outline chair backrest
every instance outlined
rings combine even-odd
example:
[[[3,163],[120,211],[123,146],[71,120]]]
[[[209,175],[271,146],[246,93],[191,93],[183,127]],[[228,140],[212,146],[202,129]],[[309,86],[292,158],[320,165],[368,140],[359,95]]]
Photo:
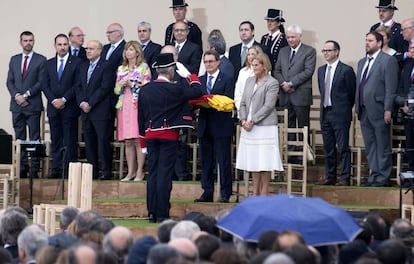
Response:
[[[72,206],[78,208],[82,211],[92,209],[92,184],[93,166],[87,163],[71,162],[69,165],[69,170],[68,193],[68,206]]]

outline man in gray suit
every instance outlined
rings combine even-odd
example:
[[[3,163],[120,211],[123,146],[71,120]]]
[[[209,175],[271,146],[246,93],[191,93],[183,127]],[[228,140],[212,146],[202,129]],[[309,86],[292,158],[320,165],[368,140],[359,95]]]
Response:
[[[44,73],[44,65],[46,58],[38,53],[33,52],[34,40],[33,32],[25,31],[20,34],[20,44],[22,48],[22,53],[12,56],[10,60],[7,81],[7,87],[11,96],[10,105],[10,110],[12,113],[12,121],[16,139],[26,140],[26,127],[29,127],[29,140],[40,140],[40,118],[43,107],[41,95],[41,84]],[[28,168],[27,158],[22,154],[21,169],[21,177],[27,176]],[[39,168],[39,159],[33,159],[31,173],[34,178]]]
[[[395,58],[382,52],[383,39],[382,35],[376,32],[371,32],[366,35],[366,51],[367,55],[359,61],[357,73],[357,87],[355,103],[355,109],[361,124],[361,129],[366,150],[366,154],[370,171],[370,175],[368,179],[367,186],[387,186],[392,167],[390,139],[390,132],[391,114],[393,107],[393,103],[398,83],[398,65]]]
[[[289,46],[284,47],[280,50],[278,59],[273,74],[280,84],[279,97],[279,105],[288,109],[288,127],[297,127],[301,128],[310,125],[309,117],[310,113],[310,106],[312,103],[312,76],[314,72],[316,63],[316,50],[301,42],[302,34],[302,29],[297,25],[290,25],[287,29],[286,36]],[[295,135],[289,135],[290,137]]]

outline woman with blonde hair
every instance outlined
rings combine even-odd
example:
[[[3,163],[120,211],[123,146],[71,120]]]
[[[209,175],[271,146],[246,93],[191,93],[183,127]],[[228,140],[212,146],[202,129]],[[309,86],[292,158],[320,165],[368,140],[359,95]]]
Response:
[[[242,128],[236,161],[236,168],[248,171],[252,173],[253,185],[253,195],[268,195],[270,177],[273,170],[283,171],[283,167],[280,156],[277,121],[277,114],[275,106],[278,95],[279,85],[278,81],[270,75],[271,65],[269,58],[265,54],[261,53],[252,59],[250,65],[254,74],[246,80],[244,92],[240,103],[239,116]]]
[[[125,152],[127,163],[128,173],[121,181],[127,181],[135,179],[137,181],[142,180],[144,176],[143,168],[145,160],[145,155],[142,151],[139,138],[138,123],[138,96],[140,88],[151,80],[151,75],[149,67],[144,60],[144,55],[140,44],[136,41],[130,41],[125,44],[123,55],[123,64],[118,67],[117,74],[116,84],[114,89],[114,93],[119,96],[116,106],[118,120],[117,133],[119,141],[125,140]]]

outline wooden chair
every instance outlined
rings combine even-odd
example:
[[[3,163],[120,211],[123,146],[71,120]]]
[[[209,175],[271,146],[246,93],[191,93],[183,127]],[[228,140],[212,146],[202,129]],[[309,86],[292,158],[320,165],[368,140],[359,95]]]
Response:
[[[350,130],[350,137],[349,135],[350,140],[351,164],[351,173],[350,184],[353,185],[356,181],[356,186],[360,186],[362,179],[362,155],[365,149],[359,120],[357,118],[357,114],[353,112]]]
[[[12,141],[12,160],[11,164],[0,164],[0,208],[3,209],[7,208],[9,206],[18,206],[20,197],[20,163],[21,151],[20,140]]]
[[[56,217],[68,206],[72,206],[78,208],[83,211],[92,209],[92,189],[93,167],[90,163],[69,163],[69,174],[67,204],[40,204],[34,206],[33,222],[45,227],[46,232],[50,235],[53,235],[56,231]]]
[[[286,182],[285,182],[288,194],[299,195],[306,197],[307,191],[307,180],[308,146],[308,127],[306,126],[302,128],[292,128],[284,127],[283,132],[282,156],[285,172],[286,178]],[[290,141],[288,135],[291,134],[296,134],[296,139]],[[296,160],[300,163],[292,163],[291,160]],[[304,140],[299,140],[301,138]]]

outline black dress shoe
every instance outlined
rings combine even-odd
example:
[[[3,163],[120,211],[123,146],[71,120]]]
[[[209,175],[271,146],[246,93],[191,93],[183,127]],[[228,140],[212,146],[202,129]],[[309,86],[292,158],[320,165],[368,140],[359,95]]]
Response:
[[[107,175],[103,174],[99,177],[99,180],[112,180],[112,176],[111,175]]]
[[[319,185],[336,185],[336,180],[330,179],[321,179],[320,181],[315,184]]]
[[[195,203],[200,202],[213,202],[213,198],[206,198],[202,196],[201,197],[194,200],[194,202],[197,202]]]
[[[157,218],[154,216],[156,215],[150,214],[148,219],[149,221],[149,223],[156,223],[157,222]]]
[[[225,198],[220,198],[219,201],[221,203],[229,203],[229,199]]]

